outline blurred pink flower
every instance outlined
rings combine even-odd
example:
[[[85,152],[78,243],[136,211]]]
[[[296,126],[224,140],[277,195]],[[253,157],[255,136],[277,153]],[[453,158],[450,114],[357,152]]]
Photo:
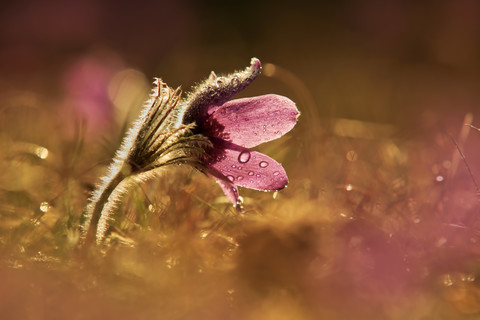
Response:
[[[213,146],[208,152],[209,156],[205,160],[207,174],[214,177],[222,188],[225,194],[233,204],[239,207],[241,203],[238,193],[237,186],[258,190],[279,190],[285,187],[289,181],[287,175],[281,164],[266,155],[249,149],[258,145],[281,137],[295,126],[299,113],[294,102],[285,97],[273,94],[227,101],[233,96],[248,86],[259,74],[261,70],[261,64],[259,60],[254,58],[246,70],[223,77],[217,77],[214,73],[191,94],[187,101],[188,108],[184,118],[184,123],[196,122],[195,131],[209,138]]]
[[[70,111],[77,121],[85,122],[88,135],[101,133],[110,128],[114,120],[114,109],[108,93],[108,89],[110,82],[113,77],[121,68],[121,63],[115,56],[107,55],[92,55],[83,57],[73,63],[70,68],[66,71],[64,78],[64,84],[66,96],[64,102],[67,109]]]

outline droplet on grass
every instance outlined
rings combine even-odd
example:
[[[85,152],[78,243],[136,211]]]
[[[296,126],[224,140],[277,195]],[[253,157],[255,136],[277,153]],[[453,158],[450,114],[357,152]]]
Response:
[[[45,201],[40,204],[40,211],[44,212],[42,213],[47,213],[51,207],[49,203],[46,201]]]
[[[35,154],[42,160],[47,158],[49,154],[49,150],[43,147],[37,147],[35,151]]]

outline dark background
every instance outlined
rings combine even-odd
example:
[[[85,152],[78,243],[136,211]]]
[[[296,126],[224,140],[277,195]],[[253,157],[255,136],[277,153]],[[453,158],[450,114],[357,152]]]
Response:
[[[18,89],[62,95],[62,74],[75,59],[96,52],[120,61],[122,65],[139,70],[149,79],[160,75],[169,85],[187,88],[207,75],[213,69],[221,73],[243,68],[252,56],[284,68],[301,80],[312,96],[320,115],[411,125],[412,121],[421,123],[439,114],[462,119],[465,112],[477,110],[480,63],[480,3],[474,0],[446,1],[354,0],[306,2],[302,1],[283,2],[266,0],[250,1],[84,1],[3,1],[0,7],[0,89]],[[271,90],[288,95],[303,107],[298,92],[282,79],[263,80],[249,92],[255,94]]]

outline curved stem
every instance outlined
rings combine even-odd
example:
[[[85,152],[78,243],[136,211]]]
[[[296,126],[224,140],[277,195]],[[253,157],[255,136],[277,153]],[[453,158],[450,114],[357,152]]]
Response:
[[[98,195],[90,200],[91,202],[90,210],[87,211],[85,215],[88,220],[84,224],[84,236],[83,244],[86,245],[90,244],[91,242],[95,240],[97,231],[98,224],[103,214],[104,208],[108,201],[110,196],[118,185],[124,180],[126,176],[123,173],[121,169],[118,172],[110,176],[103,188],[101,191],[102,185],[97,187]]]

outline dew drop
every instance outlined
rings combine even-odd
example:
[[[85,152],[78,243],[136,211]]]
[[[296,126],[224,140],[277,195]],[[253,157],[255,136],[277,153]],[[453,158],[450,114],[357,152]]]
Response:
[[[35,153],[41,160],[46,159],[48,157],[49,153],[48,149],[47,149],[43,147],[38,147],[37,149],[36,147]]]
[[[249,176],[253,176],[255,173],[253,171],[249,171],[248,174]]]
[[[238,176],[237,179],[239,181],[243,180],[243,176]]]
[[[452,286],[454,283],[454,282],[450,274],[446,274],[445,276],[444,274],[443,280],[443,284],[448,287],[448,286]]]
[[[263,125],[263,132],[266,132],[266,125]]]
[[[230,167],[235,168],[236,168],[236,165],[233,165]]]
[[[46,213],[48,212],[50,208],[50,204],[46,201],[45,201],[40,204],[40,211],[44,212],[42,213]]]
[[[238,196],[237,204],[240,205],[242,205],[244,202],[244,200],[242,196]]]
[[[232,182],[233,182],[235,178],[233,176],[229,175],[227,175],[227,179],[231,181]]]
[[[281,173],[278,171],[277,171],[273,172],[274,177],[275,176],[277,176]]]
[[[465,280],[469,282],[471,282],[475,281],[475,276],[472,274],[468,274],[467,273],[466,278]]]
[[[268,166],[268,162],[264,161],[261,161],[259,164],[260,167],[264,168]]]
[[[250,152],[248,151],[243,151],[239,154],[238,159],[238,161],[241,163],[245,163],[249,161],[251,156]]]

